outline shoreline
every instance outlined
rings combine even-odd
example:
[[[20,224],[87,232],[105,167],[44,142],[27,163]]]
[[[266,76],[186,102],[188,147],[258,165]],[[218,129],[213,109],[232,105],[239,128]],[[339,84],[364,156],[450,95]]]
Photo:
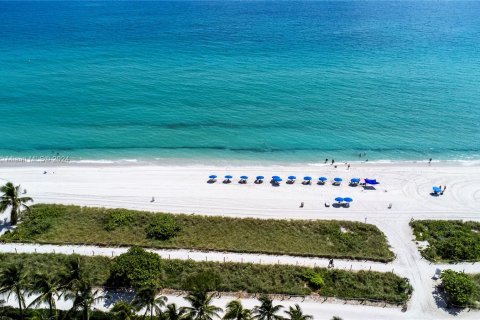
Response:
[[[331,164],[331,158],[327,163],[323,162],[310,162],[268,161],[238,160],[213,160],[203,159],[200,161],[194,161],[190,159],[181,158],[168,160],[164,159],[145,160],[129,159],[119,159],[115,160],[99,159],[71,160],[67,157],[36,159],[32,159],[28,157],[15,157],[9,160],[0,157],[0,168],[21,167],[107,167],[117,167],[121,166],[130,167],[188,167],[202,168],[221,167],[270,168],[282,167],[291,168],[297,167],[326,168],[332,167],[335,165],[339,168],[345,167],[348,163],[353,167],[398,167],[455,167],[459,166],[464,167],[475,167],[480,166],[480,160],[433,160],[429,166],[429,160],[386,160],[366,161],[362,160],[346,161],[335,161],[334,165]]]

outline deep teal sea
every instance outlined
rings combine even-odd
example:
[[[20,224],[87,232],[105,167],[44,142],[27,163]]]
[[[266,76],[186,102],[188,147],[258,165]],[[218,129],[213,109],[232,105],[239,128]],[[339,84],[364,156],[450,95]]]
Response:
[[[438,1],[341,1],[297,2],[292,1],[96,2],[0,2],[0,156],[50,155],[57,152],[75,159],[182,159],[204,162],[212,159],[287,162],[321,162],[325,159],[355,160],[366,151],[368,160],[480,159],[480,2]]]

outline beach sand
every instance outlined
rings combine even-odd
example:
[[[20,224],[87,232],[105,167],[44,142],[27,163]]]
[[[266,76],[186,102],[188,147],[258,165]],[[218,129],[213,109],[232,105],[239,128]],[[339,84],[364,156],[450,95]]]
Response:
[[[39,163],[18,165],[0,164],[0,182],[12,181],[28,190],[28,195],[34,198],[36,203],[55,203],[124,208],[164,212],[229,216],[286,219],[331,219],[363,221],[377,225],[385,234],[398,258],[388,265],[395,273],[409,278],[415,290],[406,312],[365,306],[346,306],[339,304],[308,304],[308,312],[313,313],[316,319],[326,318],[325,311],[342,316],[342,311],[351,319],[395,318],[412,319],[447,319],[452,317],[433,296],[435,282],[431,278],[437,266],[422,259],[413,241],[413,235],[408,223],[411,219],[459,219],[480,221],[480,164],[454,162],[446,163],[352,163],[349,171],[343,163],[336,168],[331,165],[273,166],[218,166],[196,165],[175,166],[132,164],[82,164],[44,165]],[[340,187],[332,186],[330,182],[323,186],[314,184],[307,186],[301,184],[301,178],[307,175],[314,177],[325,176],[331,181],[335,176],[345,179]],[[363,178],[376,178],[380,183],[375,190],[347,186],[352,177]],[[293,185],[282,184],[276,188],[267,183],[272,175],[280,175],[285,181],[287,176],[294,175],[300,179]],[[353,197],[350,208],[324,207],[325,202],[334,203],[334,197]],[[252,178],[259,174],[268,178],[263,185],[255,185],[251,178],[245,186],[236,182],[241,174]],[[234,176],[233,183],[226,185],[221,183],[221,179],[212,185],[207,183],[210,173],[222,177],[228,173]],[[479,264],[456,264],[449,267],[459,271],[480,272]],[[432,186],[447,186],[445,194],[437,197],[431,196]],[[463,311],[456,318],[477,319],[480,313]],[[384,270],[372,263],[372,269]],[[298,207],[304,201],[304,208]],[[155,202],[149,202],[155,196]]]

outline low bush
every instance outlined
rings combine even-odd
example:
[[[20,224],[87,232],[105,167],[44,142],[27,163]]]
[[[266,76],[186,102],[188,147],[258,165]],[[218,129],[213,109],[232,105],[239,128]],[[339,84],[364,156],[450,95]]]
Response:
[[[138,247],[133,247],[123,254],[114,259],[110,269],[110,276],[107,282],[110,286],[121,287],[132,287],[136,288],[153,286],[154,287],[160,287],[161,267],[161,259],[157,254],[148,252]]]
[[[304,273],[304,277],[307,282],[309,286],[317,290],[321,288],[325,283],[325,282],[322,276],[312,270],[308,270]]]
[[[179,225],[173,216],[161,215],[155,215],[151,220],[145,231],[146,231],[147,237],[159,240],[167,240],[175,236],[181,230]]]
[[[421,220],[410,222],[417,241],[428,241],[428,246],[422,251],[422,255],[427,259],[431,261],[448,261],[452,262],[467,261],[480,261],[480,223],[471,221],[466,222],[458,221],[450,221]]]
[[[107,214],[107,218],[104,225],[104,229],[108,231],[112,231],[118,228],[123,227],[129,226],[134,220],[134,215],[130,210],[122,209],[111,209]]]
[[[446,294],[447,302],[450,306],[459,307],[471,306],[475,303],[479,293],[477,285],[472,277],[464,273],[460,272],[456,272],[452,270],[444,270],[441,275],[442,284],[441,286]]]

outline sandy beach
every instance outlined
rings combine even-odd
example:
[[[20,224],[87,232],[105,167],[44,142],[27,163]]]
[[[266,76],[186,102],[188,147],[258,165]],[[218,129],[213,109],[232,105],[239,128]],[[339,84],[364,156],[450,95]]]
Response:
[[[80,164],[44,165],[39,163],[18,165],[0,164],[0,182],[12,181],[26,189],[29,196],[34,198],[36,203],[56,203],[92,206],[115,207],[164,212],[229,216],[285,219],[335,219],[363,221],[377,225],[387,236],[392,249],[398,255],[394,262],[386,264],[364,262],[355,265],[354,270],[370,268],[380,271],[392,270],[396,273],[409,278],[415,290],[406,312],[399,310],[360,306],[345,306],[341,304],[317,304],[309,303],[306,310],[318,319],[327,319],[332,312],[350,319],[436,319],[453,317],[433,296],[435,283],[431,278],[437,266],[422,259],[416,247],[408,222],[412,219],[459,219],[480,221],[480,165],[476,163],[352,163],[350,170],[342,163],[336,168],[330,165],[276,166],[216,166],[198,165],[172,166],[129,164]],[[237,184],[240,175],[246,175],[252,178],[260,174],[268,178],[276,174],[285,179],[292,174],[299,178],[295,184],[289,186],[283,182],[279,187],[272,187],[267,181],[259,186],[250,180],[246,185]],[[381,183],[373,190],[348,186],[348,180],[355,178],[375,178]],[[333,203],[335,196],[354,198],[350,208],[325,207],[325,202]],[[311,175],[315,180],[322,175],[330,178],[326,185],[301,185],[301,177]],[[222,184],[221,179],[212,185],[207,183],[210,173],[222,177],[228,173],[234,176],[232,184]],[[458,271],[480,272],[480,266],[471,263],[447,266]],[[225,253],[211,254],[208,259],[235,261],[241,258]],[[454,317],[459,318],[478,319],[478,312],[463,311]],[[448,186],[444,194],[436,197],[431,195],[432,186]],[[344,179],[342,186],[332,186],[330,182],[336,176]],[[281,263],[295,263],[296,257],[283,257]],[[14,248],[8,245],[1,248],[1,252],[13,252]],[[346,261],[339,264],[346,269],[351,264]],[[176,258],[189,253],[178,251]],[[311,265],[312,261],[305,261],[301,264]],[[324,263],[322,258],[312,263]],[[304,208],[298,207],[304,201]],[[251,255],[252,260],[259,258]],[[32,252],[32,247],[25,252]]]

